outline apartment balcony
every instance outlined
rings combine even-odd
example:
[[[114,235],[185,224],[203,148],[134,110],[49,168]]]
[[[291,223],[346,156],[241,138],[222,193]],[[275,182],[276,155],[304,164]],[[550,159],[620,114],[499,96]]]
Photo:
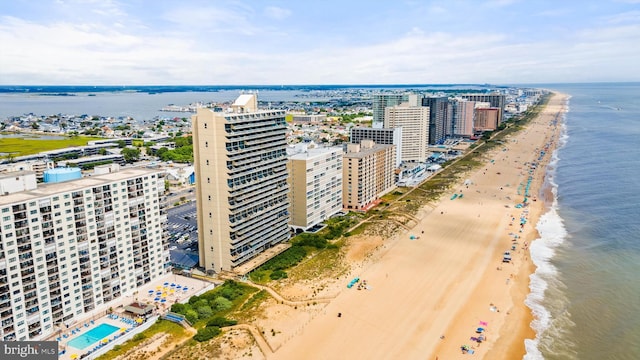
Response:
[[[246,187],[241,190],[237,190],[233,191],[232,199],[229,203],[231,212],[241,211],[242,208],[246,208],[269,200],[278,195],[282,196],[287,194],[287,189],[284,185],[281,180],[275,180],[273,181],[267,182],[261,187],[257,181],[255,186]]]
[[[21,211],[23,212],[14,213],[14,219],[15,221],[27,219],[27,216],[26,211]]]
[[[27,321],[30,317],[33,318],[33,315],[40,315],[39,312],[39,305],[38,307],[36,303],[35,307],[34,305],[30,305],[26,306],[29,308],[26,311],[26,312],[28,314]]]
[[[29,269],[21,271],[21,275],[23,279],[23,284],[27,284],[25,283],[27,282],[35,281],[35,275],[33,275],[35,272],[33,268],[34,267],[29,268]]]
[[[47,255],[56,253],[56,246],[55,241],[51,241],[53,242],[47,244],[45,241],[46,246],[44,247],[45,253]]]
[[[28,301],[38,296],[36,291],[32,291],[25,294],[25,301]],[[27,291],[26,288],[25,291]],[[28,306],[28,303],[27,304]]]
[[[14,213],[22,211],[26,211],[26,206],[27,205],[23,204],[12,205],[12,209]]]
[[[18,253],[20,254],[18,257],[19,261],[23,262],[26,260],[32,259],[33,257],[33,255],[31,251],[25,252],[23,251],[22,253]]]
[[[26,252],[31,252],[32,248],[31,244],[26,244],[18,247],[18,253],[20,254],[24,254]]]
[[[29,331],[33,331],[36,329],[40,329],[40,321],[39,323],[40,318],[40,314],[38,313],[35,314],[31,316],[26,318],[27,322]]]
[[[0,300],[0,312],[7,310],[12,308],[11,302],[9,301],[1,302]]]
[[[0,318],[3,322],[3,327],[4,325],[4,321],[8,319],[13,317],[13,314],[11,310],[7,310],[0,313]]]
[[[5,306],[11,307],[11,297],[7,294],[3,295],[0,295],[0,307],[2,308],[7,307]]]

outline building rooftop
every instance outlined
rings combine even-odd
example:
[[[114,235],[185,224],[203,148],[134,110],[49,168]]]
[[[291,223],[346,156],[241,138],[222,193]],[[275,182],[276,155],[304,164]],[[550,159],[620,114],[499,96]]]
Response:
[[[87,176],[80,179],[66,182],[48,184],[44,183],[38,184],[36,189],[14,193],[0,197],[0,206],[8,204],[26,201],[52,195],[59,193],[63,193],[106,184],[116,181],[144,175],[148,175],[160,172],[159,170],[142,168],[129,168],[108,174]],[[11,176],[11,173],[6,174]],[[163,187],[164,185],[158,185]]]

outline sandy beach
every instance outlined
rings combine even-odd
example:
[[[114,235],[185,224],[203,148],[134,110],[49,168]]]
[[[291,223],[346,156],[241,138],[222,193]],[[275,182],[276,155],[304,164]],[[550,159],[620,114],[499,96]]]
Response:
[[[436,203],[425,207],[418,214],[415,226],[383,241],[372,261],[353,273],[368,284],[365,290],[347,289],[345,282],[341,291],[306,325],[267,358],[277,359],[314,359],[464,359],[470,357],[492,359],[500,358],[517,359],[524,355],[524,339],[535,336],[529,325],[533,317],[524,303],[528,290],[528,279],[534,268],[528,255],[528,246],[536,237],[535,224],[545,207],[544,196],[539,196],[544,177],[544,168],[554,148],[560,129],[552,124],[559,112],[564,112],[565,94],[554,94],[544,111],[524,129],[484,156],[484,166],[470,173]],[[509,263],[502,263],[502,253],[510,250],[513,260]],[[531,196],[522,208],[524,193],[528,187]],[[462,345],[467,345],[474,355],[461,351]],[[470,339],[485,336],[481,343]]]

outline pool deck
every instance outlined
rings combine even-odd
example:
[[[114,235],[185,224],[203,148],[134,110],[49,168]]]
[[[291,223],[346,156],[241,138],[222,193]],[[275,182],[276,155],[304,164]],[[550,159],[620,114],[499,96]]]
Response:
[[[59,350],[65,352],[59,355],[59,360],[71,360],[77,358],[91,359],[94,352],[114,346],[113,340],[122,338],[126,340],[133,336],[133,330],[138,326],[144,323],[144,317],[138,317],[124,311],[124,306],[137,301],[148,304],[154,304],[156,308],[149,317],[163,314],[169,311],[171,304],[181,302],[186,302],[192,296],[214,288],[213,283],[190,277],[172,274],[168,274],[141,287],[132,295],[126,295],[108,304],[108,308],[101,307],[99,312],[95,310],[80,317],[71,326],[59,329],[46,340],[58,341]],[[120,330],[106,337],[109,341],[105,343],[101,340],[82,350],[68,345],[69,341],[85,333],[103,323],[112,325],[120,328]],[[109,314],[109,308],[114,310]],[[171,283],[177,286],[171,287]],[[97,353],[102,354],[104,350]],[[161,302],[162,298],[166,302]],[[187,287],[186,292],[183,288]]]

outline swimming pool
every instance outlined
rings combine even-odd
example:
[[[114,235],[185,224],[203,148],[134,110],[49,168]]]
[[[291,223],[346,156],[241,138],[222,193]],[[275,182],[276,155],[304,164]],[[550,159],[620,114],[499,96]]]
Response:
[[[66,344],[77,349],[82,350],[94,344],[107,337],[113,333],[119,330],[119,328],[115,326],[107,324],[101,324],[74,338]]]

